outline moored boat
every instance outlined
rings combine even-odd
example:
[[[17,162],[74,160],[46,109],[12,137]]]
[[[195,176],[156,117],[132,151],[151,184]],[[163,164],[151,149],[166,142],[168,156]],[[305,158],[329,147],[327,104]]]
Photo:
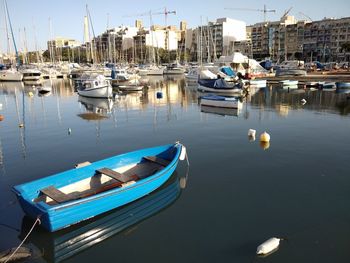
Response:
[[[336,83],[336,88],[339,89],[350,89],[350,82],[336,82],[335,85]]]
[[[208,92],[220,93],[241,94],[243,90],[242,89],[243,84],[241,83],[227,83],[224,79],[218,78],[220,79],[199,79],[198,82],[198,88],[197,88],[199,91]]]
[[[25,213],[33,219],[40,218],[42,226],[51,232],[64,228],[129,203],[146,195],[155,190],[166,182],[176,169],[179,159],[183,160],[186,155],[185,147],[179,143],[143,149],[125,154],[119,155],[95,162],[79,168],[73,169],[30,182],[15,186],[13,190],[16,194],[20,204]]]
[[[42,256],[49,262],[61,262],[99,244],[113,236],[123,233],[123,230],[133,227],[139,226],[139,224],[145,220],[162,212],[176,202],[186,184],[187,177],[174,173],[168,181],[152,193],[128,205],[118,208],[99,216],[85,221],[66,230],[53,233],[47,233],[41,228],[35,228],[26,243],[33,245],[40,251],[45,251]],[[23,240],[30,229],[33,223],[31,219],[25,216],[22,221],[22,225],[20,237]]]
[[[236,108],[241,108],[242,103],[238,98],[234,97],[229,97],[214,95],[209,95],[205,96],[201,96],[200,99],[200,104],[206,106],[216,107],[227,108],[233,108],[238,109]]]
[[[256,80],[249,80],[249,85],[252,86],[260,88],[268,86],[267,85],[267,80],[260,80],[254,79]]]
[[[284,81],[279,81],[280,84],[284,86],[291,86],[298,85],[298,80],[282,80]]]
[[[77,82],[76,82],[78,94],[82,96],[100,98],[109,98],[113,96],[113,92],[112,87],[109,80],[107,79],[102,75],[99,75],[95,76],[87,76],[87,78],[82,79]]]
[[[334,82],[326,82],[322,85],[322,89],[325,91],[332,91],[336,90],[336,83]]]
[[[9,69],[5,70],[1,70],[0,73],[0,81],[22,81],[23,77],[23,74],[15,69]]]

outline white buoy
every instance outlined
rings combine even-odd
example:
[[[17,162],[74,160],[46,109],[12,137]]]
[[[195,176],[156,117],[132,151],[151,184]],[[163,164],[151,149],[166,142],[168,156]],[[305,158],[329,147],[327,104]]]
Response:
[[[68,134],[70,135],[72,131],[71,128],[68,128]]]
[[[259,255],[265,255],[275,251],[279,247],[280,241],[281,239],[274,237],[267,240],[260,245],[258,247],[256,253]]]
[[[248,132],[248,136],[251,137],[255,137],[256,133],[256,130],[252,129],[249,129]]]
[[[4,104],[0,103],[0,110],[2,110],[3,105]]]
[[[307,101],[304,99],[301,100],[302,105],[305,105]]]
[[[260,135],[260,141],[263,142],[269,142],[270,140],[270,136],[266,131]]]

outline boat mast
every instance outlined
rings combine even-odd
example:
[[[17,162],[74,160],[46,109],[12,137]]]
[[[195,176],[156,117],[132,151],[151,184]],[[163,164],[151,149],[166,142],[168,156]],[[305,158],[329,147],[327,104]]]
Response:
[[[13,31],[11,20],[9,14],[7,3],[7,2],[8,1],[4,0],[4,3],[5,7],[8,20],[10,27],[12,38],[15,50],[17,63],[16,62],[16,66],[17,68],[20,64],[19,55],[18,57],[18,52],[14,36]]]

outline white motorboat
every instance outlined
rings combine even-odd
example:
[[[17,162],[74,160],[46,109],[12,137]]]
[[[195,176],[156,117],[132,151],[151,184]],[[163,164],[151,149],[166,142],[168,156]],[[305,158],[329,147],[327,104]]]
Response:
[[[298,85],[298,80],[283,80],[278,82],[280,83],[280,84],[284,86],[293,86]]]
[[[267,81],[265,80],[259,80],[253,79],[255,80],[249,80],[249,84],[250,86],[259,87],[259,88],[262,87],[266,87],[267,83]]]
[[[41,71],[37,69],[34,69],[31,68],[27,69],[23,69],[22,71],[23,77],[23,81],[37,81],[41,79]]]
[[[23,74],[15,69],[9,69],[5,70],[1,70],[0,73],[0,81],[22,81],[23,77]]]
[[[180,65],[175,63],[173,64],[171,64],[167,66],[164,70],[164,74],[183,74],[185,73],[185,69]]]
[[[77,83],[77,91],[79,95],[88,97],[101,98],[109,98],[113,96],[113,92],[112,87],[110,82],[105,76],[101,75],[93,76],[93,75],[88,78],[84,79],[82,79],[78,82]]]

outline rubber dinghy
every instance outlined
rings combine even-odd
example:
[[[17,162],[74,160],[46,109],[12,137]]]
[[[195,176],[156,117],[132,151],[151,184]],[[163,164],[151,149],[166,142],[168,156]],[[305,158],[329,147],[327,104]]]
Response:
[[[33,219],[40,218],[42,226],[51,232],[64,228],[129,203],[150,193],[165,183],[176,169],[179,159],[182,160],[186,157],[186,149],[181,143],[177,143],[167,145],[144,149],[112,157],[92,163],[80,168],[73,169],[30,182],[15,186],[13,190],[16,194],[22,208],[27,215]]]

